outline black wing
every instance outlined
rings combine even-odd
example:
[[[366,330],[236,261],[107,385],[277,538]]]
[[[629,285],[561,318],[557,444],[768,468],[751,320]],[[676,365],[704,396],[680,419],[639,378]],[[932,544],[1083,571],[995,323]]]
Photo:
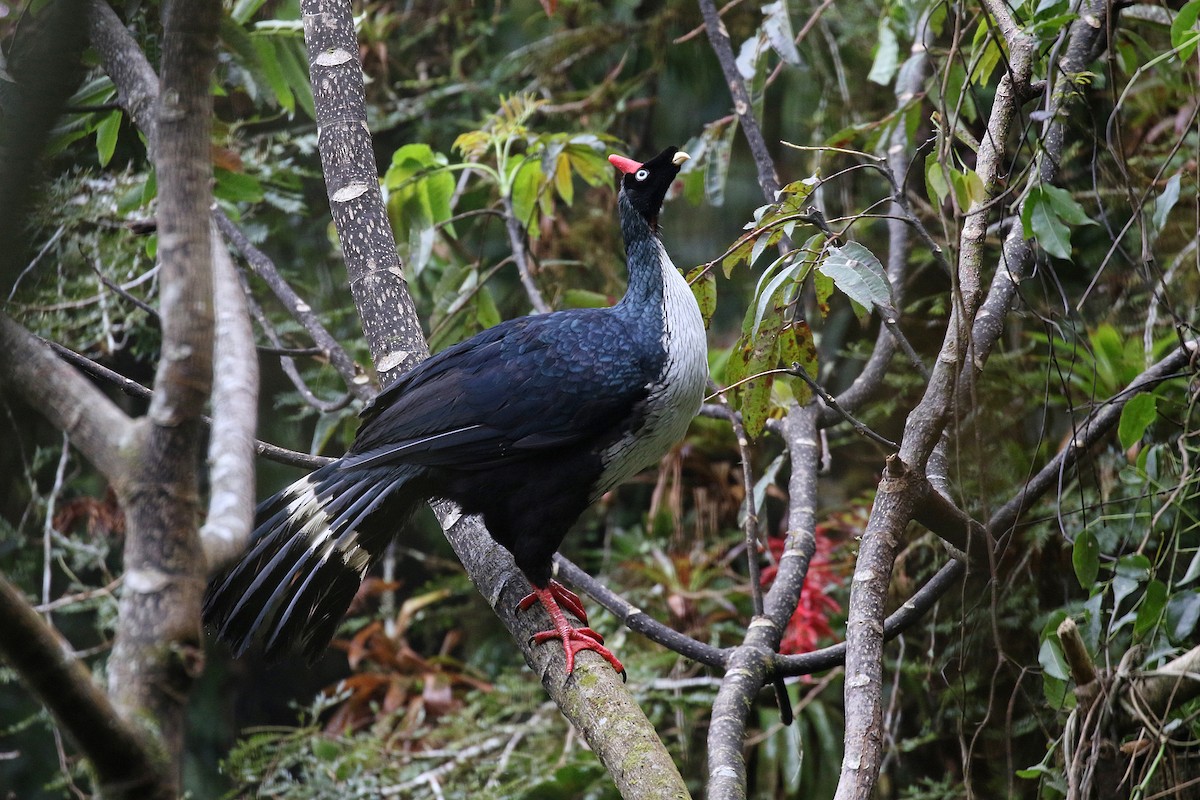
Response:
[[[346,467],[364,467],[397,462],[459,468],[490,468],[529,457],[534,451],[578,444],[610,436],[626,424],[646,395],[647,385],[660,368],[630,334],[625,324],[606,310],[589,309],[526,317],[505,322],[432,357],[388,385],[363,413],[364,421],[353,446],[343,460]]]

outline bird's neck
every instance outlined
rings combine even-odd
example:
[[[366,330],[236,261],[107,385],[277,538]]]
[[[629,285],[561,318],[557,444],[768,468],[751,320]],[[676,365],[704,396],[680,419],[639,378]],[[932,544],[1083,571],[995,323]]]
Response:
[[[664,301],[664,285],[669,272],[678,274],[664,249],[656,231],[622,196],[620,200],[620,215],[623,235],[625,240],[628,269],[628,287],[625,295],[615,308],[618,313],[637,315],[649,309],[661,309]]]

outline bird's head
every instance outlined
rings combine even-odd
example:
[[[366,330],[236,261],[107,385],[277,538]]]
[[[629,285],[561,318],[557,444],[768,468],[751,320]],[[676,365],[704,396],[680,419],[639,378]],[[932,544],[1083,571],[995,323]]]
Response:
[[[620,189],[630,204],[642,217],[653,230],[657,230],[659,214],[666,194],[684,162],[691,158],[688,154],[673,147],[669,147],[643,164],[616,154],[607,157],[611,164],[623,173]]]

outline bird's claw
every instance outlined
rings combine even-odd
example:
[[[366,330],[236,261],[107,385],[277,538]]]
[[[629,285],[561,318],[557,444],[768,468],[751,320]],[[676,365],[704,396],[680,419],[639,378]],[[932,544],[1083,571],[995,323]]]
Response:
[[[569,612],[586,625],[588,624],[588,617],[580,597],[557,581],[551,580],[548,586],[551,595]],[[527,610],[539,601],[539,597],[534,593],[530,593],[518,601],[517,608],[522,611]]]
[[[601,656],[618,672],[625,676],[625,669],[619,659],[603,645],[604,639],[598,632],[586,627],[570,628],[564,631],[553,630],[536,633],[532,638],[533,644],[542,644],[555,638],[562,642],[566,661],[565,671],[568,676],[573,672],[575,654],[585,650],[591,650]]]

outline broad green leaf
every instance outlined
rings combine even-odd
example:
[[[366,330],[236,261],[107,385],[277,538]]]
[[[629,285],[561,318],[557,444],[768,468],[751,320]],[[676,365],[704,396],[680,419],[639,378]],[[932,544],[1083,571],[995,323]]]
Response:
[[[831,278],[839,290],[866,309],[874,307],[887,308],[891,302],[890,288],[882,264],[866,247],[854,241],[842,246],[829,248],[827,257],[817,267],[818,271]]]
[[[992,34],[992,27],[989,20],[982,20],[977,27],[971,50],[971,61],[974,65],[970,74],[970,82],[978,86],[987,83],[994,69],[1001,59],[1002,53],[996,36]]]
[[[260,202],[263,197],[262,187],[255,178],[244,173],[237,173],[218,168],[214,170],[215,182],[213,190],[215,197],[233,203],[243,202],[252,203]]]
[[[280,66],[289,87],[297,103],[311,119],[316,118],[314,101],[309,80],[307,58],[304,52],[303,40],[299,37],[278,37],[276,50]]]
[[[950,192],[950,185],[946,177],[946,171],[937,157],[936,152],[930,152],[925,158],[925,178],[927,193],[931,202],[935,205],[939,206],[944,203]]]
[[[479,289],[476,295],[476,320],[481,329],[487,329],[500,323],[502,318],[496,306],[491,293],[485,285]]]
[[[1060,218],[1069,225],[1094,225],[1098,223],[1089,216],[1082,207],[1073,197],[1070,192],[1060,187],[1047,184],[1041,187],[1042,191]]]
[[[829,299],[833,295],[835,288],[833,280],[818,270],[814,275],[814,286],[818,310],[823,318],[828,316],[830,309]]]
[[[1138,608],[1134,629],[1135,637],[1141,637],[1148,633],[1158,624],[1166,604],[1168,591],[1166,585],[1161,581],[1154,579],[1147,584],[1142,601]]]
[[[802,280],[803,276],[796,273],[795,267],[801,266],[800,262],[794,262],[795,251],[790,251],[778,259],[765,271],[756,291],[755,315],[749,332],[752,337],[757,334],[767,309],[771,307],[781,310],[790,300],[789,286],[784,286],[790,281],[794,283]],[[763,286],[765,279],[778,267],[777,273]]]
[[[1200,0],[1189,0],[1176,14],[1172,22],[1170,30],[1173,47],[1178,49],[1178,57],[1181,62],[1187,62],[1195,51],[1200,38],[1200,31],[1197,31],[1197,19],[1200,14]]]
[[[966,210],[976,203],[981,203],[987,200],[986,190],[982,180],[976,172],[968,169],[965,173],[955,170],[950,170],[951,180],[959,208]]]
[[[1162,193],[1156,198],[1152,215],[1152,227],[1155,232],[1161,232],[1165,226],[1170,213],[1178,201],[1180,194],[1181,174],[1176,172],[1167,182]]]
[[[510,188],[513,211],[517,219],[525,228],[532,239],[537,237],[539,230],[537,209],[540,205],[540,193],[543,182],[543,176],[539,158],[514,157],[511,161],[511,181]]]
[[[1140,440],[1149,426],[1157,418],[1157,400],[1154,395],[1142,392],[1136,395],[1127,402],[1121,413],[1118,428],[1118,437],[1123,449],[1127,450]]]
[[[715,312],[717,303],[716,282],[712,269],[706,269],[704,264],[690,271],[687,275],[687,280],[692,290],[707,328]]]
[[[101,166],[107,166],[113,156],[123,115],[120,110],[114,110],[105,116],[96,128],[98,158]]]
[[[1192,590],[1177,591],[1169,600],[1166,609],[1166,628],[1168,636],[1173,643],[1182,644],[1188,641],[1200,620],[1200,591]]]
[[[564,151],[570,163],[571,168],[588,184],[592,186],[607,185],[611,182],[613,171],[605,156],[605,145],[597,136],[581,134],[571,138]]]
[[[1090,530],[1086,530],[1076,536],[1072,553],[1072,564],[1077,579],[1082,588],[1089,591],[1093,588],[1099,571],[1099,562],[1100,548],[1095,536]]]
[[[1069,679],[1069,668],[1062,650],[1061,643],[1056,636],[1047,636],[1042,641],[1038,657],[1039,662],[1048,675],[1064,682]]]
[[[870,82],[885,86],[890,84],[899,66],[900,47],[898,39],[890,24],[889,18],[885,15],[881,18],[878,28],[878,42],[875,52],[874,59],[867,77]]]
[[[816,378],[818,369],[818,355],[812,329],[805,321],[797,321],[785,327],[780,334],[780,359],[786,368],[790,368],[797,364],[810,378]],[[788,375],[785,380],[792,392],[796,402],[801,406],[806,405],[811,400],[812,390],[802,378]]]
[[[280,106],[286,110],[290,116],[294,114],[296,105],[295,96],[288,84],[280,64],[274,37],[262,35],[257,35],[252,38],[262,76],[266,81]]]
[[[1043,186],[1034,186],[1030,191],[1022,209],[1021,219],[1025,238],[1034,238],[1045,252],[1058,258],[1069,259],[1071,251],[1069,227],[1060,219]]]

